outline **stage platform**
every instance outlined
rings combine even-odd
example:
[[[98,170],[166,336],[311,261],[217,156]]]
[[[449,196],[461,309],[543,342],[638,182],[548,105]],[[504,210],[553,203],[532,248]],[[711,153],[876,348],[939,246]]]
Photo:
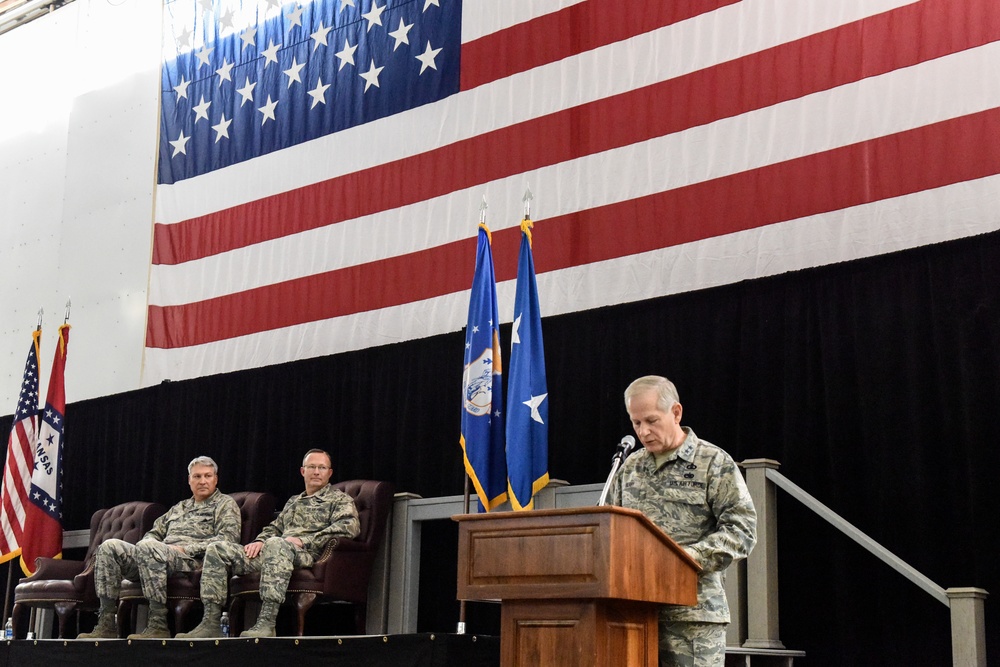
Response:
[[[243,665],[325,665],[335,667],[500,667],[500,637],[433,633],[423,634],[250,639],[239,638],[194,640],[17,640],[0,642],[0,667],[114,665],[121,667],[139,665],[143,667],[176,666],[237,667]]]

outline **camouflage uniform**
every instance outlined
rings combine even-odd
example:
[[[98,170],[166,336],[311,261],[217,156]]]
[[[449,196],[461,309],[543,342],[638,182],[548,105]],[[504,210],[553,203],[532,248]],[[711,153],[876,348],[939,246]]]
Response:
[[[690,428],[684,427],[686,437],[681,446],[667,454],[667,460],[657,469],[653,454],[643,450],[628,458],[613,481],[608,503],[640,510],[696,560],[702,568],[698,581],[698,602],[696,606],[664,605],[660,614],[661,665],[722,665],[724,660],[725,628],[731,618],[723,587],[723,571],[735,561],[748,556],[756,541],[756,515],[746,484],[733,459],[722,449],[698,438]],[[694,657],[682,658],[695,646],[703,646]]]
[[[724,665],[726,644],[725,631],[725,624],[691,622],[687,621],[677,622],[661,622],[659,647],[660,665],[666,667],[707,667]]]
[[[166,603],[166,579],[170,573],[192,571],[199,567],[207,545],[222,540],[235,543],[240,539],[241,515],[239,507],[231,497],[217,490],[202,502],[196,502],[193,497],[180,502],[155,521],[150,531],[135,545],[116,539],[110,539],[100,545],[95,555],[95,588],[100,598],[118,600],[122,579],[139,580],[145,597],[152,602]],[[177,551],[168,545],[182,546],[184,553]]]
[[[260,596],[264,602],[283,603],[291,572],[296,567],[311,567],[331,537],[340,536],[354,538],[360,533],[360,525],[356,507],[350,496],[328,484],[314,494],[308,495],[304,492],[290,498],[276,519],[262,530],[255,540],[264,544],[260,554],[253,559],[247,558],[241,546],[225,542],[211,543],[206,550],[203,569],[201,597],[204,602],[222,605],[226,601],[229,574],[237,575],[257,571],[261,572]],[[302,540],[303,547],[299,548],[287,541],[288,536]]]

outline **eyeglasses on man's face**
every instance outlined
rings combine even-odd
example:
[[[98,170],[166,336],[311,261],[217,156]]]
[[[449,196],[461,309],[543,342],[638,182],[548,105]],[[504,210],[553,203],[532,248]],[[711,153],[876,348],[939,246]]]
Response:
[[[303,468],[310,471],[317,471],[324,472],[331,469],[329,466],[321,465],[307,465]]]

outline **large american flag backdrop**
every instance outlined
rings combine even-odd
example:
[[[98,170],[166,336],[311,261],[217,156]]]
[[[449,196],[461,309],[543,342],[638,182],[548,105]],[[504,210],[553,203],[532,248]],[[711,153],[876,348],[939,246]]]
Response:
[[[532,188],[539,298],[545,316],[641,300],[972,235],[1000,228],[1000,4],[993,0],[332,0],[291,3],[224,0],[165,0],[162,105],[144,384],[223,372],[348,351],[458,330],[464,326],[473,271],[479,205],[488,199],[502,319],[511,320],[523,192]]]

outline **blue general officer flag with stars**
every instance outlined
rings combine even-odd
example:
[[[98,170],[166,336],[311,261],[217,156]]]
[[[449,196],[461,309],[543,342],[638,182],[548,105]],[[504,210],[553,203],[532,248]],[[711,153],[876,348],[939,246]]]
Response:
[[[167,0],[164,6],[166,38],[162,78],[159,183],[169,184],[443,99],[459,91],[459,60],[462,6],[461,0],[321,0],[283,4],[282,0]]]
[[[517,276],[511,346],[506,435],[506,445],[510,503],[515,510],[532,509],[534,495],[548,483],[548,397],[540,311],[532,252],[531,221],[526,219],[521,224],[522,235]]]
[[[501,351],[499,337],[499,321],[490,233],[486,224],[479,224],[476,263],[470,298],[465,347],[460,441],[464,452],[465,469],[474,486],[483,510],[489,511],[506,501],[507,475],[505,457]]]

